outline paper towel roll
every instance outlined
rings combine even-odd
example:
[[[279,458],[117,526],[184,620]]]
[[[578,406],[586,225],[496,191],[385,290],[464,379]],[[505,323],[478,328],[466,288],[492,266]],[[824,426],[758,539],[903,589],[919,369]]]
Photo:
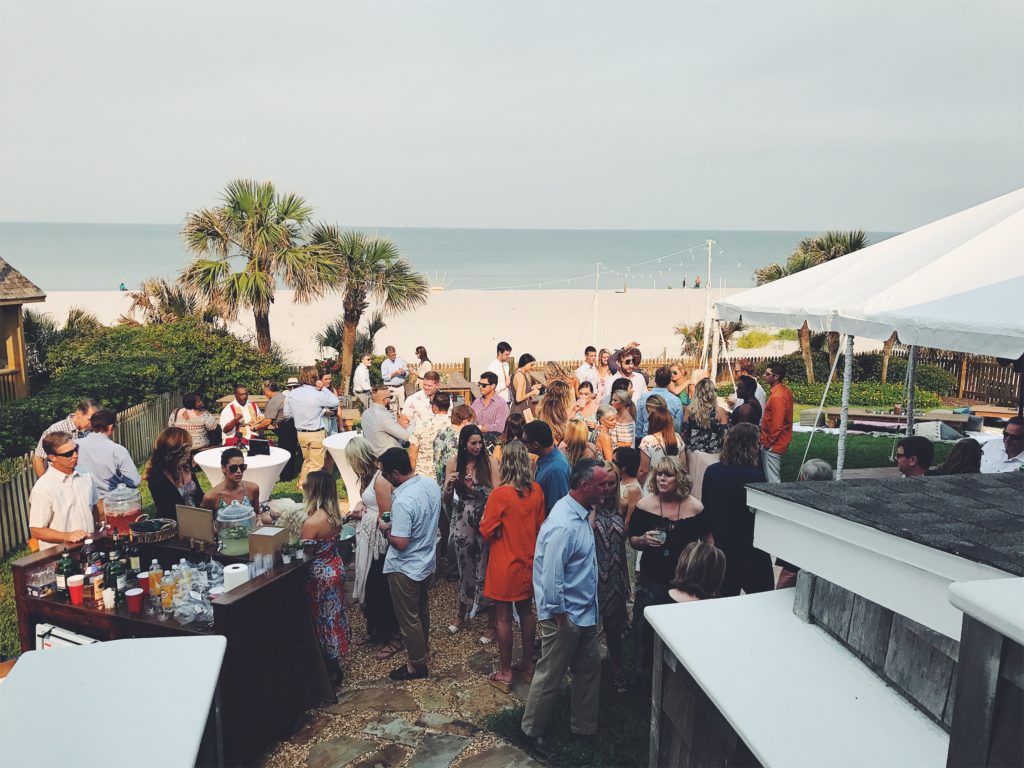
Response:
[[[249,569],[247,564],[235,563],[224,566],[224,592],[229,591],[249,580]]]

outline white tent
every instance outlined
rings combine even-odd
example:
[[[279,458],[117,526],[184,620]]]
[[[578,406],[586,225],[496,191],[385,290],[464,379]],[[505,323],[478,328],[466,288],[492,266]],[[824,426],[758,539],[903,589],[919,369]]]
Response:
[[[1024,317],[1019,306],[1024,294],[1024,188],[832,261],[716,302],[718,318],[779,327],[799,327],[806,320],[813,331],[837,331],[848,335],[841,432],[845,434],[852,361],[852,336],[857,335],[883,340],[896,330],[902,343],[1015,359],[1024,354]],[[841,441],[839,469],[844,451]]]
[[[1024,352],[1024,317],[1018,306],[1024,295],[1024,188],[819,266],[716,302],[718,318],[779,327],[798,327],[806,320],[812,330],[840,332],[882,340],[896,330],[902,343],[1016,359]]]

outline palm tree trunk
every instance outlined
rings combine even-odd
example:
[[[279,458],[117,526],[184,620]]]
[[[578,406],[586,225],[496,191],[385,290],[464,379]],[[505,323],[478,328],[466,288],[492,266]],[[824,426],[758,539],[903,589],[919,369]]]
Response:
[[[270,354],[272,344],[269,319],[269,308],[255,308],[254,312],[257,346],[261,353]]]
[[[828,332],[827,337],[827,344],[829,363],[829,370],[832,371],[839,352],[839,348],[840,336],[838,332]],[[834,374],[831,380],[835,380]]]
[[[888,339],[883,344],[881,374],[880,379],[883,384],[887,382],[887,376],[889,364],[891,357],[892,351],[898,339],[895,330]]]
[[[813,361],[810,345],[810,341],[811,333],[806,320],[799,330],[799,339],[801,351],[804,360],[806,377],[808,383],[815,383]]]
[[[349,395],[353,368],[358,323],[358,319],[354,322],[345,317],[341,348],[341,388],[342,394]]]

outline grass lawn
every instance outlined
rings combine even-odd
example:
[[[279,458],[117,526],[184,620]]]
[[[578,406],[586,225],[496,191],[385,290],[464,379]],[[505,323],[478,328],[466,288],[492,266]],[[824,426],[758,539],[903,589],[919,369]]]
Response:
[[[848,434],[846,444],[845,468],[853,469],[894,466],[891,457],[897,436],[887,436],[877,437],[865,434]],[[782,463],[782,481],[795,481],[811,433],[794,433],[792,441]],[[813,435],[810,451],[807,458],[822,458],[835,468],[838,449],[838,435],[817,433]],[[938,464],[944,459],[953,445],[938,442],[935,446],[934,464]]]

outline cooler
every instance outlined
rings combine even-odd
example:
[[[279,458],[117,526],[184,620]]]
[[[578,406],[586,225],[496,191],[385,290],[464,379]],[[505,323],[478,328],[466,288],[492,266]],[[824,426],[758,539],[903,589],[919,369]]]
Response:
[[[48,650],[57,648],[74,647],[100,642],[94,639],[60,627],[45,623],[38,623],[36,627],[36,650]]]

